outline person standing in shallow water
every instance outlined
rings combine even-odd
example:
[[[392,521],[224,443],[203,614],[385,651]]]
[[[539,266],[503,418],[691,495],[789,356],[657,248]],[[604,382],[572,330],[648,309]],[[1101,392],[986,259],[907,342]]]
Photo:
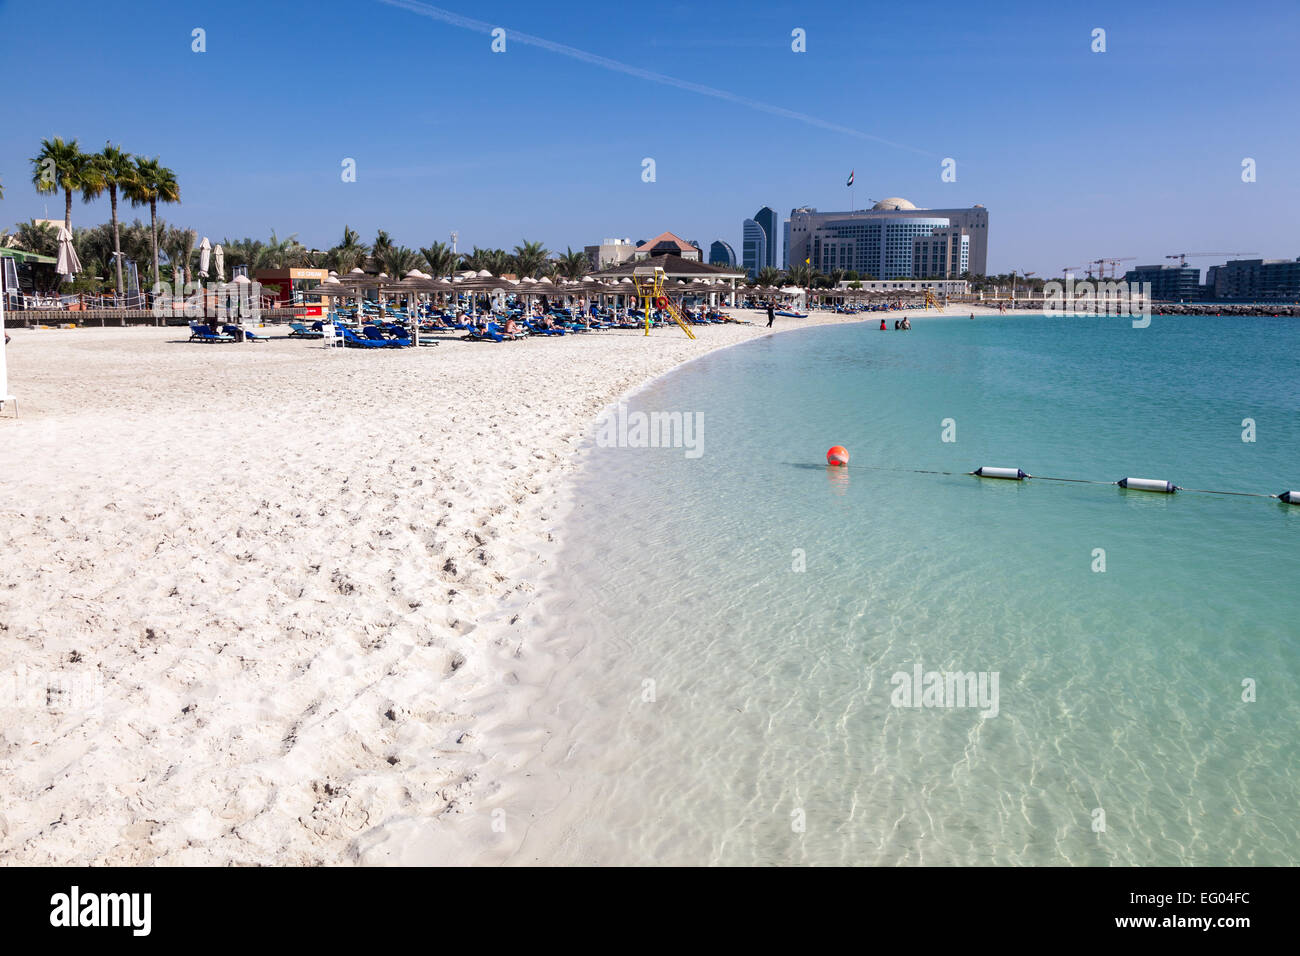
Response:
[[[768,318],[767,327],[773,327],[775,315],[773,304],[769,301],[767,308],[767,312]]]

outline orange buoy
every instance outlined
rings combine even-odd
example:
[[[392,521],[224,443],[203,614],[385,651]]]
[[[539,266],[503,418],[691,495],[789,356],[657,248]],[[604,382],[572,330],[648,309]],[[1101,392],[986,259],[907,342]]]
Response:
[[[847,466],[850,456],[848,451],[844,446],[837,445],[830,448],[827,453],[827,464],[834,466]]]

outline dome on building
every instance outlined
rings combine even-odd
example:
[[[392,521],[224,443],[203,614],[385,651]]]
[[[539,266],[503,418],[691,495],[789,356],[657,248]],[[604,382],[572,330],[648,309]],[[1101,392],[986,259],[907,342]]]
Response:
[[[872,207],[873,211],[908,210],[914,210],[918,208],[913,203],[906,199],[897,197],[889,197],[878,202]]]

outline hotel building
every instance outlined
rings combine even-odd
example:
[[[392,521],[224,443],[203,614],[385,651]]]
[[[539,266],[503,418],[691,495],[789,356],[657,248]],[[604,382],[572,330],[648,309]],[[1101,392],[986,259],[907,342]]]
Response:
[[[920,209],[906,199],[890,198],[876,203],[870,210],[847,212],[818,212],[815,208],[803,207],[791,211],[787,244],[787,261],[794,267],[810,259],[812,267],[825,274],[837,268],[883,279],[911,277],[919,273],[914,257],[919,250],[933,267],[942,264],[945,269],[930,268],[935,275],[954,277],[964,271],[981,276],[987,271],[988,211],[982,204],[963,209]],[[926,242],[918,249],[915,241],[932,237],[941,241]],[[967,268],[952,270],[954,264],[960,266],[964,254]]]

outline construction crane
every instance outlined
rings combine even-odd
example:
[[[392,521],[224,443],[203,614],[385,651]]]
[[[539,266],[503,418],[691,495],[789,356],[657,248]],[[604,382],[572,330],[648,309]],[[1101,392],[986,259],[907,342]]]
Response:
[[[1117,268],[1120,262],[1136,260],[1136,257],[1124,257],[1122,258],[1110,258],[1105,261],[1111,265],[1111,277],[1114,278],[1118,276]]]
[[[1011,287],[1011,299],[1014,303],[1015,298],[1016,270],[1012,270],[1011,276],[1012,280]],[[1037,273],[1030,271],[1022,271],[1020,274],[1026,280]]]
[[[1083,266],[1072,266],[1068,267],[1062,267],[1062,273],[1063,279],[1068,279],[1073,271],[1084,268]]]
[[[1115,275],[1115,269],[1119,262],[1129,261],[1137,257],[1115,257],[1113,258],[1100,258],[1096,260],[1092,260],[1090,264],[1098,266],[1098,278],[1102,279],[1106,278],[1106,273],[1105,266],[1110,263],[1112,271],[1112,279]]]
[[[1179,267],[1185,267],[1185,259],[1195,257],[1228,256],[1243,256],[1254,255],[1257,253],[1249,252],[1218,252],[1214,253],[1183,253],[1164,256],[1168,259],[1179,259]]]

